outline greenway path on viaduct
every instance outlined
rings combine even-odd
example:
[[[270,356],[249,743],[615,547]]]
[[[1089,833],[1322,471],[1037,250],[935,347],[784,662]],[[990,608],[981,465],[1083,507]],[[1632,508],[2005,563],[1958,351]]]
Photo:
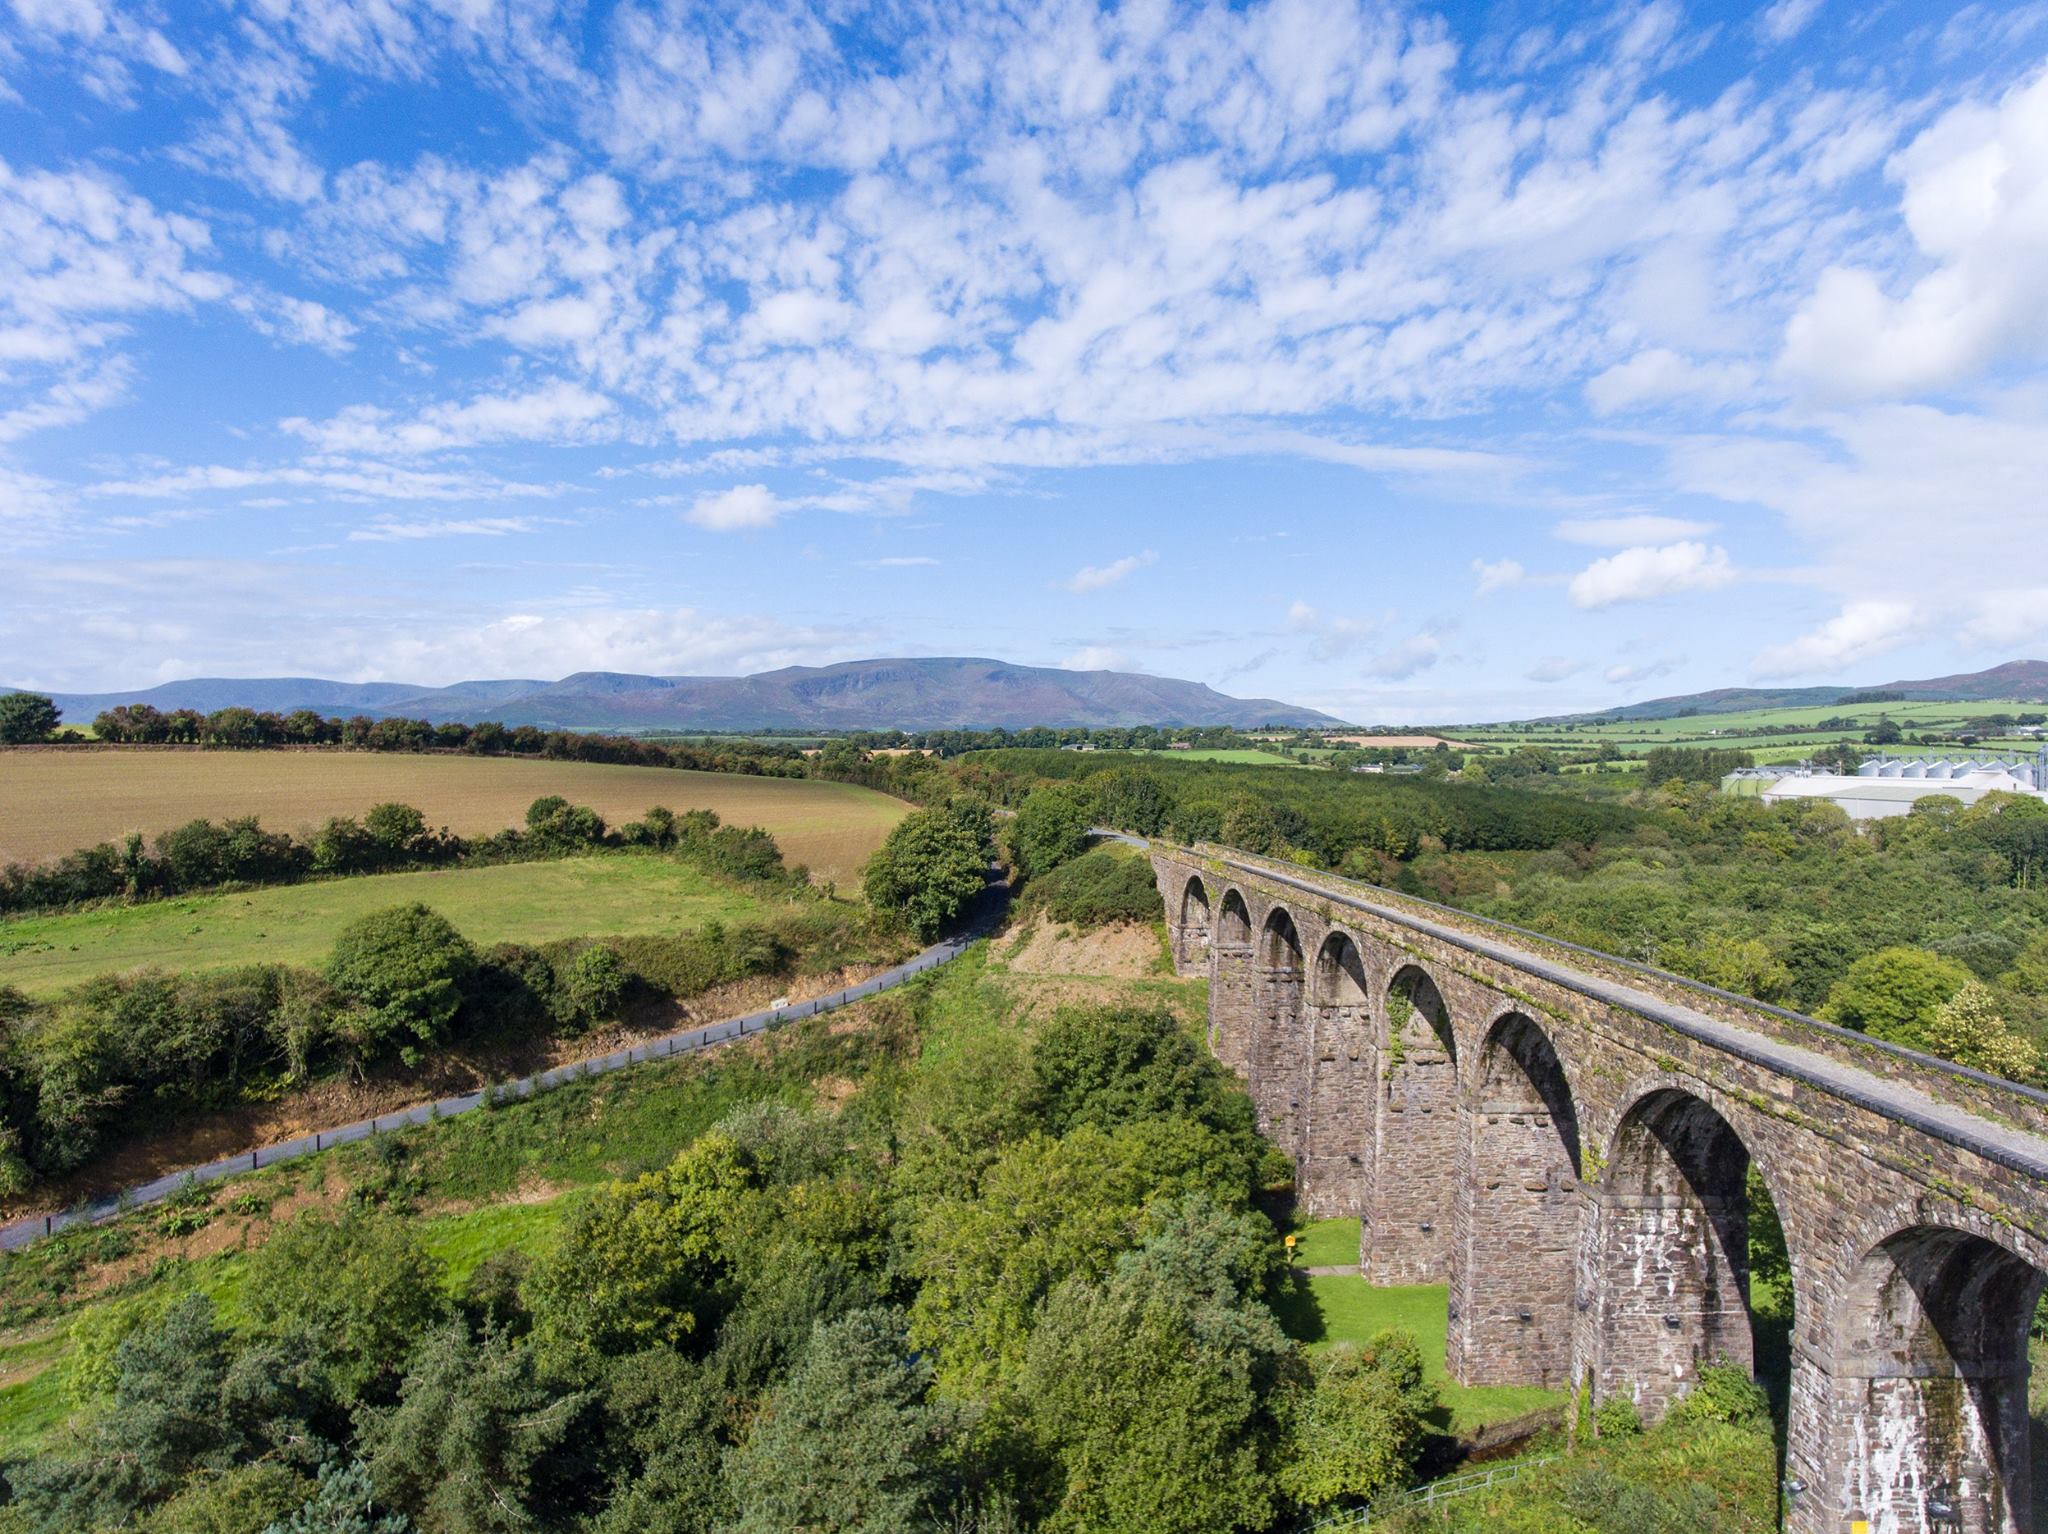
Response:
[[[1361,1268],[1376,1284],[1449,1283],[1448,1368],[1465,1384],[1538,1384],[1631,1398],[1653,1420],[1707,1363],[1753,1361],[1747,1238],[1753,1168],[1784,1224],[1794,1299],[1785,1474],[1787,1527],[1801,1534],[2030,1534],[2027,1334],[2048,1265],[2048,1096],[1661,973],[1330,876],[1221,848],[1150,844],[1178,967],[1209,978],[1212,1049],[1247,1080],[1268,1133],[1297,1158],[1300,1198],[1311,1213],[1362,1218]]]

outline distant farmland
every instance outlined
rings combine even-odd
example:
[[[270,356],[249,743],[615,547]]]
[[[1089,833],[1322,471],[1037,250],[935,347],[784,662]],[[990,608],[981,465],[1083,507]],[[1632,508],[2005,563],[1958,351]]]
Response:
[[[655,803],[677,811],[711,809],[729,824],[765,826],[788,858],[846,886],[909,806],[871,790],[839,783],[516,758],[317,751],[114,750],[0,751],[0,862],[43,860],[135,830],[152,835],[192,819],[255,815],[271,830],[311,829],[332,815],[359,815],[378,802],[396,800],[417,806],[431,822],[464,835],[485,834],[521,823],[530,801],[552,793],[595,808],[612,824],[634,819]]]

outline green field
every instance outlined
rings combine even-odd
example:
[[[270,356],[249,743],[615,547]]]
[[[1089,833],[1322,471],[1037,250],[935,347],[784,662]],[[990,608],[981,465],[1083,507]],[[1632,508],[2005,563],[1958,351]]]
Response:
[[[1374,1288],[1356,1271],[1342,1274],[1294,1274],[1293,1288],[1278,1308],[1287,1331],[1315,1351],[1341,1342],[1364,1343],[1379,1331],[1391,1328],[1412,1333],[1423,1353],[1425,1373],[1441,1394],[1443,1404],[1435,1426],[1456,1435],[1563,1403],[1562,1393],[1530,1387],[1464,1388],[1445,1374],[1448,1290],[1444,1285]],[[1356,1269],[1360,1248],[1360,1221],[1356,1217],[1312,1221],[1297,1227],[1294,1261],[1298,1269],[1344,1266]]]
[[[1810,747],[1845,739],[1857,742],[1885,716],[1910,734],[1959,732],[1992,715],[2048,714],[2048,705],[2011,701],[1926,702],[1909,700],[1877,704],[1832,705],[1763,709],[1662,719],[1552,724],[1459,726],[1453,732],[1461,739],[1498,750],[1534,744],[1564,750],[1583,749],[1609,740],[1626,755],[1638,756],[1657,746],[1679,744],[1755,751],[1761,760],[1798,759]],[[1990,752],[2033,752],[2041,743],[2033,738],[1989,737],[1971,750]],[[1924,747],[1909,743],[1887,749],[1905,755],[1953,753],[1957,746]],[[1821,730],[1822,720],[1854,721]]]
[[[763,827],[774,835],[787,861],[845,885],[857,879],[861,864],[910,808],[897,799],[857,786],[833,782],[523,758],[317,750],[224,750],[118,748],[76,751],[0,750],[0,862],[37,862],[135,831],[150,836],[199,817],[255,816],[271,831],[311,831],[332,816],[359,816],[378,802],[397,800],[417,807],[432,824],[466,836],[484,836],[521,823],[532,800],[552,794],[593,807],[612,825],[638,818],[651,806],[714,810],[726,824]]]
[[[340,926],[369,912],[419,900],[435,908],[477,945],[508,941],[535,943],[570,937],[658,933],[763,916],[768,906],[685,864],[659,856],[619,853],[561,860],[357,877],[0,921],[0,983],[44,995],[99,973],[151,966],[182,970],[220,969],[261,962],[311,965],[323,961]]]

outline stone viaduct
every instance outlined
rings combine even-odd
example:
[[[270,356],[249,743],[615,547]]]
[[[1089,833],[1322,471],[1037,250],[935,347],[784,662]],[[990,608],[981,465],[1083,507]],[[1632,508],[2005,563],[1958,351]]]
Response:
[[[1150,845],[1178,967],[1209,978],[1212,1050],[1247,1079],[1267,1133],[1297,1158],[1299,1199],[1311,1213],[1362,1218],[1361,1270],[1375,1284],[1448,1283],[1448,1369],[1465,1384],[1539,1384],[1631,1399],[1653,1420],[1708,1362],[1753,1363],[1748,1231],[1753,1168],[1784,1225],[1794,1300],[1784,1474],[1786,1527],[1798,1534],[2032,1534],[2026,1337],[2048,1265],[2048,1096],[1675,977],[1289,864],[1217,848]]]

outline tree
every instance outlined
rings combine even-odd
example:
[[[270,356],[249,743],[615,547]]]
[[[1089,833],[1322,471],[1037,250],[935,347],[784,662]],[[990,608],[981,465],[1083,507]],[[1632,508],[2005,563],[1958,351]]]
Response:
[[[416,1350],[395,1405],[372,1414],[360,1443],[380,1502],[409,1510],[434,1534],[522,1534],[557,1521],[574,1498],[576,1471],[567,1449],[595,1393],[557,1388],[541,1377],[531,1345],[495,1333],[473,1343],[465,1326],[455,1322],[436,1331]]]
[[[400,1039],[402,1056],[411,1064],[417,1058],[417,1046],[405,1038],[429,1043],[443,1036],[462,1003],[461,986],[477,965],[473,948],[447,920],[424,905],[415,903],[365,915],[338,933],[326,971],[337,992],[360,1007],[368,1018],[367,1039],[373,1049]]]
[[[2032,1082],[2039,1076],[2039,1056],[2034,1044],[2011,1028],[2000,1014],[1993,991],[1973,980],[1961,986],[1935,1013],[1924,1029],[1924,1045],[1930,1052],[1965,1066],[2017,1081]]]
[[[271,1525],[263,1534],[412,1534],[413,1524],[400,1513],[380,1514],[376,1508],[369,1469],[359,1461],[326,1465],[320,1470],[317,1490],[288,1519]]]
[[[1212,1534],[1216,1531],[1266,1528],[1273,1517],[1272,1472],[1280,1431],[1269,1409],[1295,1353],[1264,1306],[1235,1301],[1193,1284],[1141,1252],[1127,1256],[1103,1282],[1075,1277],[1054,1292],[1030,1341],[1023,1384],[1032,1433],[1057,1465],[1054,1511],[1042,1526],[1053,1534]]]
[[[747,1206],[759,1184],[749,1160],[731,1139],[714,1131],[703,1135],[664,1170],[612,1185],[580,1203],[551,1249],[536,1266],[526,1288],[538,1337],[547,1348],[572,1352],[583,1347],[608,1355],[688,1343],[729,1304]]]
[[[57,727],[61,715],[52,699],[43,695],[25,692],[14,692],[0,697],[0,745],[33,744],[47,740]]]
[[[308,1212],[276,1232],[249,1257],[244,1303],[258,1333],[276,1337],[307,1337],[337,1392],[346,1400],[374,1400],[390,1393],[413,1341],[440,1320],[446,1311],[439,1264],[420,1246],[410,1226],[391,1214],[350,1210],[336,1220]]]
[[[898,914],[916,935],[929,941],[952,924],[983,891],[992,844],[985,807],[954,805],[915,811],[898,824],[867,862],[862,884],[870,905],[878,912]]]
[[[1012,841],[1025,876],[1037,878],[1086,850],[1093,809],[1083,793],[1071,785],[1061,784],[1037,789],[1028,796],[1012,824]]]
[[[1113,1009],[1061,1009],[1041,1031],[1031,1056],[1032,1102],[1055,1135],[1085,1124],[1108,1130],[1141,1118],[1176,1115],[1250,1142],[1256,1138],[1255,1112],[1250,1097],[1171,1012],[1163,1010]]]
[[[1291,1499],[1313,1509],[1337,1502],[1365,1503],[1407,1483],[1414,1470],[1426,1433],[1425,1415],[1437,1405],[1435,1389],[1424,1385],[1421,1357],[1413,1338],[1402,1332],[1381,1331],[1362,1348],[1342,1343],[1315,1360],[1313,1385],[1296,1399],[1290,1425],[1291,1442],[1278,1480]]]
[[[1940,1007],[1973,978],[1966,966],[1923,949],[1900,946],[1881,950],[1856,960],[1830,991],[1822,1013],[1826,1020],[1890,1042],[1914,1048],[1927,1048],[1926,1029]]]
[[[954,1410],[926,1399],[933,1374],[928,1360],[907,1354],[900,1313],[869,1308],[817,1327],[795,1368],[768,1400],[745,1442],[728,1457],[728,1481],[738,1512],[734,1534],[780,1534],[795,1529],[842,1534],[886,1534],[935,1528],[944,1482],[936,1461],[958,1418]]]

